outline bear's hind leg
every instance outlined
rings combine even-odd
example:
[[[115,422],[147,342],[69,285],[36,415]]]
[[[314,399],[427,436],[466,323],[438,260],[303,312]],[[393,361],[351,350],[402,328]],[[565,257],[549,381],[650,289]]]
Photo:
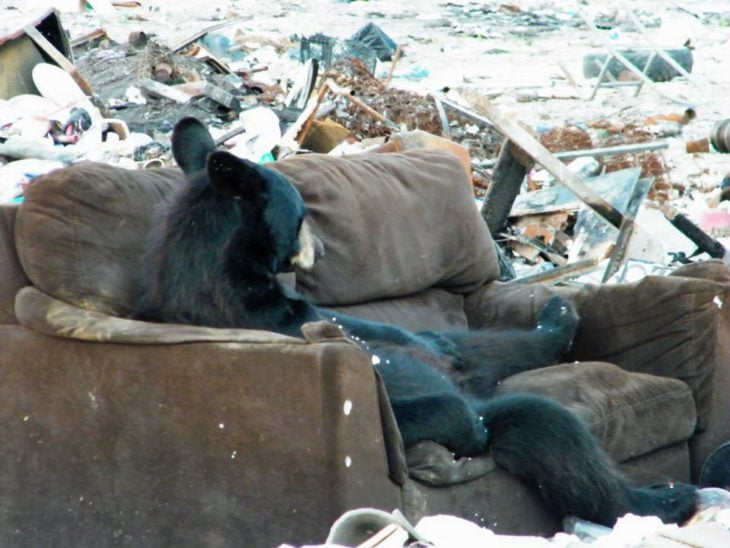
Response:
[[[452,331],[443,333],[444,336],[450,338],[457,348],[458,360],[443,360],[435,365],[450,377],[465,394],[482,399],[491,396],[499,381],[521,372],[533,370],[555,364],[570,347],[579,321],[578,317],[572,305],[562,297],[554,296],[541,309],[536,327],[532,329],[523,329],[519,328]]]
[[[677,483],[664,484],[630,489],[631,513],[641,516],[659,515],[664,522],[681,524],[694,514],[697,510],[698,500],[698,488],[692,485]]]
[[[562,517],[570,515],[612,527],[618,518],[629,512],[639,515],[656,515],[666,522],[681,522],[690,517],[697,506],[697,488],[678,484],[673,488],[633,489],[617,471],[582,421],[570,411],[558,403],[540,396],[516,394],[497,398],[486,403],[481,411],[490,434],[491,453],[496,462],[512,473],[523,478],[538,488],[542,497]]]
[[[537,320],[536,331],[547,340],[543,343],[547,348],[552,348],[556,358],[561,354],[569,350],[579,323],[579,317],[575,309],[571,303],[562,297],[556,295],[552,297],[548,301],[539,312]]]
[[[464,398],[455,393],[446,392],[437,394],[406,398],[391,398],[391,405],[405,445],[407,447],[421,441],[431,440],[444,446],[457,456],[464,456],[482,454],[486,452],[488,443],[488,434],[480,417],[474,413]]]

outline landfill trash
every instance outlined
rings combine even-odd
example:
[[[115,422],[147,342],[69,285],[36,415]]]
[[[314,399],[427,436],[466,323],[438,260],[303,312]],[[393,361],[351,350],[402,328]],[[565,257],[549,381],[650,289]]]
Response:
[[[348,511],[335,521],[324,544],[307,546],[313,548],[331,548],[347,546],[393,548],[419,548],[427,546],[438,548],[488,547],[493,548],[605,548],[651,546],[694,546],[700,548],[718,548],[730,544],[730,495],[727,491],[704,489],[701,494],[709,503],[686,525],[665,524],[657,516],[637,516],[629,513],[618,519],[613,529],[573,517],[566,518],[563,525],[564,532],[560,532],[549,538],[535,536],[498,534],[487,528],[460,517],[445,514],[425,515],[413,527],[398,510],[391,513],[372,508],[361,508]],[[282,544],[278,548],[294,548],[289,544]]]
[[[655,82],[664,82],[683,75],[665,60],[658,56],[649,48],[638,49],[618,50],[635,66],[641,68],[648,78]],[[597,77],[608,57],[607,53],[585,55],[583,63],[583,74],[586,78]],[[691,72],[694,62],[692,50],[686,47],[665,50],[665,52],[687,72]],[[622,62],[615,58],[610,58],[607,69],[608,73],[618,80],[627,79],[635,79],[635,77]]]
[[[274,159],[271,152],[281,139],[282,135],[279,124],[279,118],[269,107],[255,107],[241,113],[238,119],[245,132],[229,140],[226,144],[230,146],[229,151],[235,155],[255,162],[270,161]]]
[[[528,167],[502,233],[497,235],[499,258],[518,284],[541,274],[551,282],[610,283],[640,280],[649,275],[667,275],[676,264],[721,256],[730,242],[730,182],[723,182],[730,145],[730,119],[726,119],[726,81],[711,82],[692,97],[691,83],[673,76],[656,89],[677,91],[687,102],[671,102],[661,95],[634,98],[612,89],[587,107],[579,76],[581,55],[591,40],[575,30],[584,24],[568,4],[427,3],[418,13],[389,6],[383,15],[376,3],[355,3],[347,11],[346,22],[379,18],[398,38],[397,43],[370,22],[349,38],[338,34],[343,29],[311,16],[305,4],[281,12],[276,5],[244,6],[256,15],[249,24],[229,11],[241,11],[244,2],[222,3],[196,20],[200,28],[190,37],[177,36],[164,2],[139,3],[120,12],[115,2],[84,2],[85,11],[64,30],[57,11],[43,17],[43,34],[65,60],[40,49],[41,63],[31,59],[38,81],[33,90],[30,71],[8,71],[0,81],[0,162],[0,201],[21,201],[23,189],[40,174],[72,162],[93,159],[132,168],[151,169],[173,165],[169,152],[169,133],[175,120],[186,115],[198,116],[221,137],[239,131],[221,144],[258,163],[314,150],[315,136],[322,152],[354,154],[364,151],[384,152],[416,141],[416,146],[437,146],[456,151],[474,182],[475,207],[482,208],[487,190],[494,187],[495,164],[508,139],[468,101],[459,102],[459,86],[469,86],[496,102],[506,117],[533,134],[550,156],[587,184],[591,176],[623,177],[625,170],[641,171],[624,189],[637,189],[635,181],[652,180],[650,188],[641,197],[629,246],[622,251],[614,230],[596,224],[586,229],[584,201],[567,191],[561,179],[538,167]],[[414,528],[439,546],[463,546],[467,537],[489,546],[615,546],[688,541],[700,528],[729,545],[730,512],[719,493],[704,489],[708,504],[689,527],[663,526],[651,518],[626,517],[611,531],[583,521],[552,539],[501,536],[454,516],[428,516]],[[725,57],[713,51],[726,34],[727,14],[699,4],[666,7],[649,6],[641,20],[685,16],[709,35],[694,49],[681,50],[698,63],[691,67],[694,76],[727,75]],[[0,40],[0,64],[10,66],[9,46],[18,40],[38,51],[28,33]],[[619,9],[603,19],[615,39],[627,36]],[[586,246],[586,255],[569,255],[588,231],[602,236]],[[17,2],[0,9],[8,17],[25,11],[32,3]],[[299,139],[289,150],[281,144],[291,128]],[[387,532],[396,543],[407,528],[397,524]],[[610,277],[604,275],[618,254],[625,258]],[[280,30],[275,38],[258,33],[266,25]],[[312,21],[318,34],[296,37]],[[575,67],[570,72],[561,61],[572,56]],[[322,92],[323,98],[311,113],[306,109]],[[16,28],[37,26],[31,17]],[[588,154],[580,161],[565,153]],[[175,40],[163,40],[158,34],[174,35]],[[91,31],[99,22],[110,28]],[[81,73],[89,88],[78,84]],[[562,191],[572,198],[562,203]]]
[[[22,200],[23,191],[32,180],[39,176],[64,166],[65,165],[59,161],[34,159],[23,159],[10,162],[0,166],[0,203],[10,203]]]
[[[200,118],[238,155],[260,162],[308,152],[346,154],[433,145],[456,151],[473,182],[477,207],[484,207],[484,198],[500,175],[498,157],[507,139],[461,92],[468,82],[434,91],[434,59],[415,52],[428,44],[428,37],[404,34],[393,24],[398,40],[384,32],[390,20],[386,14],[378,23],[365,19],[350,36],[339,36],[337,27],[323,26],[312,34],[267,34],[253,15],[214,18],[189,35],[165,41],[154,32],[154,20],[163,12],[141,4],[104,12],[107,23],[118,9],[144,17],[125,20],[125,32],[102,28],[65,32],[58,11],[47,14],[41,21],[54,31],[48,36],[57,52],[32,68],[38,88],[0,100],[0,151],[6,162],[28,157],[66,163],[90,159],[144,169],[170,165],[169,133],[175,120],[188,114]],[[551,82],[531,81],[526,85],[473,86],[482,95],[505,104],[529,101],[534,105],[513,119],[535,132],[538,142],[580,180],[639,167],[639,179],[652,181],[640,204],[628,247],[615,245],[622,234],[599,228],[600,222],[587,232],[605,232],[602,240],[585,240],[582,199],[557,210],[540,197],[543,189],[563,189],[566,177],[556,177],[527,154],[524,178],[516,183],[518,195],[496,237],[505,265],[525,276],[554,274],[556,282],[585,276],[588,262],[596,272],[606,268],[606,261],[627,261],[611,277],[661,271],[680,261],[693,261],[719,254],[713,246],[695,244],[661,213],[665,203],[675,206],[685,229],[696,227],[695,240],[715,239],[724,250],[730,234],[726,197],[717,174],[677,170],[676,142],[695,163],[712,161],[711,155],[723,151],[727,121],[716,113],[713,130],[707,129],[707,106],[701,101],[688,101],[681,105],[619,106],[609,113],[592,106],[589,116],[576,107],[565,117],[538,116],[527,122],[525,114],[561,100],[578,107],[584,102],[577,71],[555,56],[557,70]],[[457,38],[534,40],[564,31],[588,33],[581,13],[560,7],[539,9],[526,5],[479,6],[457,4],[439,7],[439,17],[427,17],[425,28]],[[623,38],[636,25],[628,15],[614,12],[600,23]],[[514,52],[486,45],[484,52],[491,60]],[[648,12],[634,11],[645,27],[654,23]],[[657,245],[650,237],[661,229],[670,235]],[[676,48],[691,60],[702,52]],[[30,28],[24,38],[34,44],[38,36]],[[440,54],[450,53],[448,42],[437,45]],[[672,81],[671,85],[690,86],[695,82]],[[85,13],[103,15],[93,8]],[[432,91],[420,92],[428,84]]]
[[[730,119],[725,119],[716,122],[711,131],[710,142],[715,151],[726,153],[730,152]]]
[[[369,22],[359,29],[351,36],[351,41],[360,43],[365,47],[373,50],[377,58],[381,61],[391,61],[394,54],[398,46],[395,41],[386,34],[383,30],[373,23]]]

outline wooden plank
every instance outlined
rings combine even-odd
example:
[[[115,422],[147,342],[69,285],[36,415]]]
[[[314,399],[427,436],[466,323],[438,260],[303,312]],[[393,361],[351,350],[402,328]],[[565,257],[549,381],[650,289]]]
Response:
[[[509,140],[505,140],[500,151],[498,159],[493,171],[493,176],[480,211],[482,216],[486,223],[493,238],[496,239],[506,223],[515,200],[520,191],[521,184],[527,172],[527,168],[514,157],[511,150],[513,146]]]
[[[92,89],[90,85],[81,75],[74,64],[60,51],[39,31],[33,25],[26,25],[23,29],[26,35],[56,63],[60,67],[70,74],[74,80],[88,97],[93,95]]]
[[[212,25],[186,38],[172,47],[171,49],[173,53],[176,53],[195,42],[201,39],[208,34],[226,27],[252,20],[254,16],[250,15],[231,19],[227,19],[223,22]]]
[[[635,185],[628,203],[625,209],[625,218],[616,240],[616,244],[612,253],[608,264],[604,273],[602,281],[606,282],[626,263],[628,250],[631,239],[635,231],[635,220],[640,207],[653,183],[653,178],[648,179],[639,179]]]
[[[138,86],[145,92],[153,96],[163,98],[181,104],[186,104],[192,99],[190,95],[173,87],[165,85],[150,78],[145,78],[137,82]]]
[[[367,540],[357,545],[357,548],[401,548],[408,539],[408,533],[399,524],[389,524]]]
[[[565,186],[582,201],[617,228],[621,227],[624,217],[622,213],[599,195],[587,186],[579,176],[569,170],[566,165],[556,158],[538,141],[516,122],[507,118],[484,97],[473,93],[465,89],[462,93],[478,112],[490,120],[498,130],[546,169],[557,181]]]
[[[495,125],[491,120],[480,115],[467,109],[463,106],[441,97],[441,103],[447,106],[465,116],[479,122],[484,124],[491,128],[496,129]],[[466,93],[462,92],[462,93],[466,98]]]

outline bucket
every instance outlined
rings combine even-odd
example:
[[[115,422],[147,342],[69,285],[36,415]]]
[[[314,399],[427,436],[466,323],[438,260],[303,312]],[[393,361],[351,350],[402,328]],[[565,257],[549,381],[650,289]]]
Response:
[[[711,131],[710,140],[711,145],[716,151],[726,153],[730,152],[730,119],[725,119],[716,123]]]

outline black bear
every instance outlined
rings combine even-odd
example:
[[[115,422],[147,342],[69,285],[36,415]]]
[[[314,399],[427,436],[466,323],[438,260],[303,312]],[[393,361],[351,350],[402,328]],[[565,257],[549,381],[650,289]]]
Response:
[[[218,150],[205,126],[191,117],[177,123],[172,138],[173,155],[186,174],[186,182],[171,199],[154,230],[149,260],[149,285],[140,303],[138,317],[149,320],[213,326],[265,329],[300,337],[302,323],[324,319],[337,323],[369,352],[382,376],[406,447],[424,439],[440,443],[459,456],[475,456],[489,451],[498,464],[537,487],[549,506],[562,516],[572,515],[611,526],[622,514],[657,515],[667,522],[682,522],[694,513],[697,503],[697,487],[681,484],[633,488],[621,477],[581,420],[563,406],[546,398],[527,394],[490,397],[496,382],[516,372],[551,365],[570,344],[579,319],[568,302],[555,296],[541,311],[535,329],[519,330],[412,333],[396,326],[372,322],[321,309],[278,282],[276,275],[296,267],[310,268],[323,248],[306,223],[307,207],[293,184],[278,172]]]

